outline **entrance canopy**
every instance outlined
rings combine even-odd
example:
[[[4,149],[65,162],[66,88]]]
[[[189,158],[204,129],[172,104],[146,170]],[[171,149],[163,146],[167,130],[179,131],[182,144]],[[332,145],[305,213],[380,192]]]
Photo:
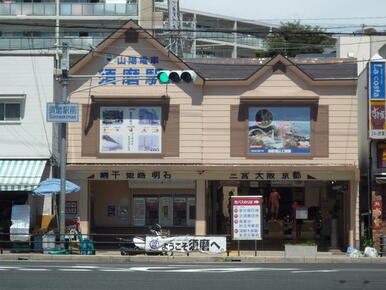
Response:
[[[0,191],[31,191],[39,185],[47,160],[0,160]]]

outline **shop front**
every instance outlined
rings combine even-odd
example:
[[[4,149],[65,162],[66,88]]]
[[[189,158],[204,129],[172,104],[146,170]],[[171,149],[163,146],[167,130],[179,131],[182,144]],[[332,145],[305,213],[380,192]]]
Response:
[[[91,233],[108,234],[123,234],[148,233],[148,227],[158,223],[173,234],[223,235],[232,236],[232,225],[230,201],[231,196],[263,196],[262,215],[263,241],[261,245],[265,249],[280,249],[284,243],[296,241],[317,241],[321,249],[342,249],[352,241],[355,228],[355,197],[358,183],[356,168],[330,168],[320,171],[310,168],[295,172],[290,168],[280,171],[277,167],[270,170],[257,170],[241,166],[246,169],[241,171],[224,171],[215,171],[208,168],[176,170],[170,169],[150,171],[118,167],[114,170],[93,170],[85,171],[73,170],[69,171],[69,178],[84,185],[82,190],[89,192],[85,207],[89,215],[86,226]],[[83,195],[74,194],[76,200]]]

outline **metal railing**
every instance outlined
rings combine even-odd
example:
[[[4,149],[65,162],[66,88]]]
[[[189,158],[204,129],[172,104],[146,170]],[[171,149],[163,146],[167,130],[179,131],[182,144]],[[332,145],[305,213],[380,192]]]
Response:
[[[138,4],[134,3],[123,4],[117,3],[66,3],[60,3],[60,16],[138,16]],[[55,3],[0,3],[0,16],[56,16],[56,7]]]
[[[3,16],[55,16],[56,14],[55,3],[0,3],[0,15]]]
[[[0,36],[0,49],[3,50],[10,49],[14,50],[21,49],[19,50],[32,49],[49,49],[54,47],[55,43],[55,39],[51,38],[38,38],[32,37],[16,38],[1,38]]]
[[[86,252],[91,250],[82,246],[82,240],[76,237],[77,235],[73,233],[65,233],[65,252],[61,252],[60,247],[60,234],[56,233],[52,234],[41,234],[11,233],[0,233],[0,254],[2,254],[6,251],[10,251],[12,253],[38,253],[53,254],[59,251],[62,253],[71,254],[81,254],[85,255],[94,254],[98,251],[109,250],[115,250],[122,255],[136,255],[140,254],[155,255],[173,255],[172,251],[162,249],[154,251],[146,252],[142,249],[136,248],[132,240],[135,237],[140,237],[145,238],[146,234],[100,234],[92,233],[88,235],[84,235],[84,239],[93,244],[92,253]],[[216,237],[225,237],[227,242],[227,255],[228,257],[232,247],[232,241],[230,235],[216,235]],[[10,241],[10,236],[28,237],[28,241],[23,240],[17,241]],[[205,236],[201,236],[193,235],[196,237],[207,237]],[[173,237],[173,235],[169,235],[166,237]],[[189,252],[185,253],[189,256]]]
[[[63,16],[138,16],[138,4],[123,4],[117,3],[119,4],[114,3],[110,4],[102,3],[62,3],[60,6],[60,15]]]

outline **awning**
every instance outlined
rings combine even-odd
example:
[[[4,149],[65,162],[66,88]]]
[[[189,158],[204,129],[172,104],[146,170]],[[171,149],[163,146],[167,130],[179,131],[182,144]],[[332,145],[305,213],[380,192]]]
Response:
[[[39,185],[47,160],[0,160],[0,191],[31,191]]]

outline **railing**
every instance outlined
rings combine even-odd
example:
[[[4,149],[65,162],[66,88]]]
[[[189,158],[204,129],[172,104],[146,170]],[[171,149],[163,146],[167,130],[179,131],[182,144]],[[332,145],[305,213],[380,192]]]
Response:
[[[160,249],[148,252],[143,249],[137,247],[133,240],[134,237],[145,240],[146,235],[132,234],[89,234],[86,238],[75,233],[69,233],[65,234],[65,249],[60,249],[61,245],[59,240],[60,234],[56,233],[47,233],[43,235],[39,234],[15,233],[6,233],[0,232],[0,255],[5,252],[20,253],[71,254],[76,254],[91,255],[100,250],[115,250],[122,255],[136,255],[140,254],[159,255],[173,255],[173,251],[168,249]],[[226,237],[226,252],[228,257],[232,247],[232,241],[230,235],[216,235],[216,237]],[[10,241],[10,236],[19,237],[20,241]],[[195,235],[193,236],[203,238],[208,236],[199,236]],[[173,237],[172,235],[166,234],[167,237]],[[185,253],[189,256],[189,250]]]
[[[234,36],[232,33],[218,32],[207,32],[200,31],[196,32],[196,38],[202,38],[208,40],[221,41],[230,43],[234,43],[235,39],[234,40]],[[258,48],[264,48],[265,46],[265,42],[263,38],[248,35],[248,36],[242,34],[238,34],[237,37],[237,44],[244,45],[246,45]]]
[[[36,49],[50,49],[54,48],[55,44],[55,40],[54,36],[48,36],[46,37],[0,37],[0,49],[4,50],[11,49],[18,49],[22,50],[29,49],[33,50]],[[59,43],[67,42],[72,50],[89,50],[94,48],[101,42],[106,38],[104,37],[79,37],[71,36],[69,37],[61,37]]]
[[[54,47],[55,43],[55,39],[53,38],[41,38],[29,37],[19,38],[21,37],[15,38],[1,38],[0,36],[0,49],[4,50],[5,49],[49,49]]]
[[[91,3],[90,3],[60,3],[60,16],[138,16],[138,6],[136,3],[122,4]],[[0,3],[0,16],[56,16],[56,7],[55,3]]]
[[[55,3],[0,3],[0,16],[55,16],[56,14]]]
[[[60,15],[63,16],[138,16],[138,4],[116,4],[94,3],[62,3],[60,6]]]

